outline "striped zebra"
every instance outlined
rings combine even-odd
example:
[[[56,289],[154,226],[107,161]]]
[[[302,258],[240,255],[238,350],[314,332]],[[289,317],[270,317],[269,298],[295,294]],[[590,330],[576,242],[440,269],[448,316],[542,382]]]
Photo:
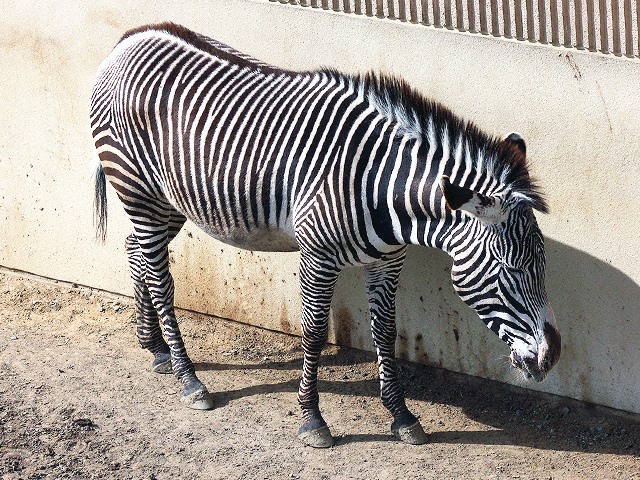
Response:
[[[424,98],[399,79],[375,75],[351,76],[328,70],[293,72],[270,66],[183,27],[168,23],[143,27],[127,32],[99,69],[91,100],[91,127],[100,162],[96,178],[96,205],[99,237],[106,234],[106,179],[115,189],[134,227],[125,244],[134,283],[139,344],[154,354],[153,371],[175,374],[184,386],[180,401],[195,409],[213,408],[211,397],[197,376],[182,341],[173,308],[174,286],[169,270],[168,245],[188,219],[218,240],[244,249],[267,251],[300,251],[303,369],[298,395],[304,421],[297,435],[304,444],[316,447],[333,446],[334,440],[320,412],[317,380],[319,356],[327,338],[330,305],[338,273],[347,266],[364,266],[373,338],[377,352],[382,402],[393,416],[392,433],[406,443],[423,444],[427,438],[417,418],[406,407],[395,361],[395,295],[407,245],[423,245],[441,249],[453,256],[452,283],[459,295],[511,349],[510,362],[528,378],[542,380],[560,356],[560,338],[544,289],[545,261],[543,239],[532,210],[546,212],[547,206],[527,168],[524,141],[515,133],[503,139],[491,137],[437,103]]]

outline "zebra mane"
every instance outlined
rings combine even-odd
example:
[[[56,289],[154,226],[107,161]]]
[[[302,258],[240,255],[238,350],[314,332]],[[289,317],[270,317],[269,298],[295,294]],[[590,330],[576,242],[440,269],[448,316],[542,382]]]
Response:
[[[483,162],[475,162],[474,167],[479,175],[486,175],[496,180],[498,184],[536,209],[544,213],[548,212],[547,204],[536,182],[530,175],[525,153],[513,143],[484,133],[473,123],[463,119],[441,104],[420,94],[405,81],[396,77],[370,73],[363,76],[357,76],[352,78],[355,89],[365,98],[376,107],[382,115],[397,122],[401,134],[418,139],[427,139],[432,128],[438,140],[448,135],[449,145],[453,147],[461,139],[472,159],[482,158]]]
[[[400,133],[418,139],[427,139],[432,128],[439,140],[447,136],[451,146],[455,146],[461,137],[471,159],[483,159],[474,166],[478,175],[487,175],[502,187],[540,211],[548,212],[547,205],[535,181],[530,177],[525,154],[512,143],[485,134],[471,122],[464,120],[439,103],[425,97],[414,89],[405,81],[396,77],[371,73],[360,76],[347,76],[329,68],[313,72],[293,72],[267,64],[222,43],[171,22],[140,26],[125,33],[120,41],[139,33],[154,31],[168,34],[202,51],[241,67],[267,74],[304,75],[319,73],[332,76],[342,83],[350,83],[358,93],[376,107],[381,114],[397,123]],[[491,192],[478,192],[486,195]]]

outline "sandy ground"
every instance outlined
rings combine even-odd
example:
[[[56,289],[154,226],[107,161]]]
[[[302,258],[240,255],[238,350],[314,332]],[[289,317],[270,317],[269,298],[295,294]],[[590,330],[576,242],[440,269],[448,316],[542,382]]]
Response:
[[[321,405],[338,443],[334,448],[319,451],[300,445],[294,436],[301,419],[295,399],[302,355],[296,338],[187,312],[178,313],[185,340],[200,377],[214,394],[217,408],[207,412],[190,411],[178,402],[179,386],[174,377],[150,372],[151,356],[137,346],[134,333],[132,300],[78,287],[47,282],[0,272],[0,474],[3,479],[315,479],[547,479],[640,478],[640,417],[419,365],[403,364],[401,371],[410,408],[419,415],[431,442],[415,447],[394,441],[389,432],[391,419],[379,401],[374,357],[368,353],[331,346],[326,349],[320,374]]]

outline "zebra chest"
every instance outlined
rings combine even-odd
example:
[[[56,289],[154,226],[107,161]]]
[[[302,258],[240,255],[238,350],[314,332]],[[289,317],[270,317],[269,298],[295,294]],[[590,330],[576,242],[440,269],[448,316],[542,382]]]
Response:
[[[239,226],[226,230],[220,229],[210,225],[206,225],[198,224],[200,228],[212,237],[226,244],[239,248],[253,251],[276,252],[291,252],[299,250],[299,246],[293,234],[279,228],[265,227],[247,229]]]

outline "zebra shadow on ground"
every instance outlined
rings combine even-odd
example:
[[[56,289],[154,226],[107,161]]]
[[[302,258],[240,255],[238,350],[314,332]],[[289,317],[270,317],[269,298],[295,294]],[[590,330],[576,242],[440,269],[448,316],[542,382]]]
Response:
[[[628,398],[640,398],[640,350],[635,343],[640,336],[640,287],[628,276],[607,263],[559,242],[547,239],[547,291],[556,313],[563,339],[562,359],[548,380],[553,390],[588,401],[582,402],[417,363],[401,362],[400,375],[408,399],[452,406],[461,409],[467,417],[492,428],[480,431],[436,431],[429,436],[432,443],[449,443],[526,446],[542,449],[592,452],[640,456],[640,416],[600,407],[593,403],[624,402],[633,410]],[[377,379],[352,376],[343,380],[322,380],[322,370],[376,362],[373,353],[341,347],[337,352],[322,357],[319,391],[348,396],[378,397]],[[200,370],[260,369],[291,372],[291,378],[279,383],[253,386],[216,394],[221,406],[233,400],[253,395],[297,391],[301,358],[284,362],[262,362],[251,365],[205,363],[195,366]],[[410,251],[401,283],[428,277],[429,264],[446,265],[441,254],[424,248]],[[344,436],[342,443],[379,441],[387,435],[363,435]],[[493,359],[503,352],[501,342],[496,341]],[[481,327],[478,334],[489,335]]]

